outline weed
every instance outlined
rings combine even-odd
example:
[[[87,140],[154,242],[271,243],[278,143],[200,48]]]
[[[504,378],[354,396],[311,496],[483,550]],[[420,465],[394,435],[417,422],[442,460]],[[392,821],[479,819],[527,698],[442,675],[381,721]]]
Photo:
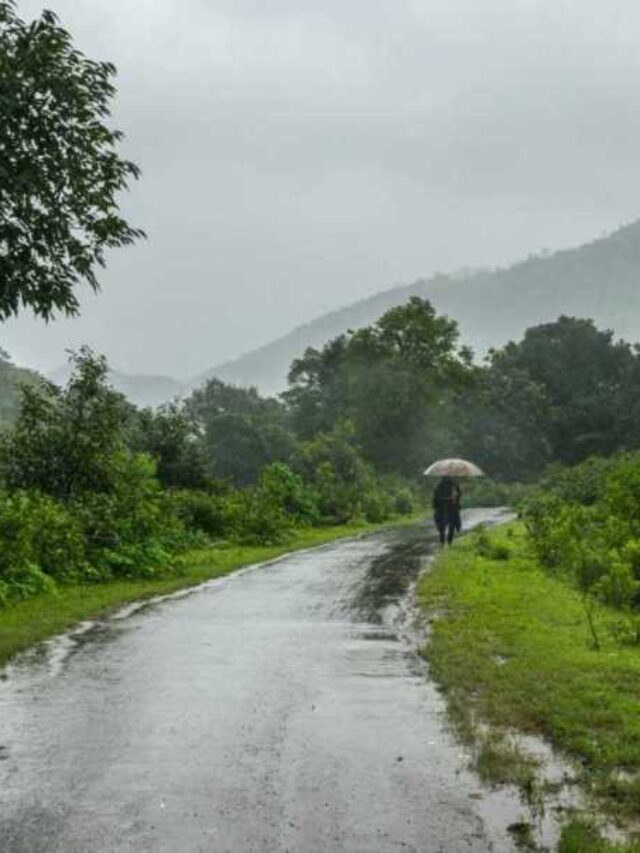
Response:
[[[581,818],[574,818],[563,828],[558,846],[558,853],[640,853],[640,844],[635,842],[625,843],[614,843],[604,838],[597,826],[592,820]]]

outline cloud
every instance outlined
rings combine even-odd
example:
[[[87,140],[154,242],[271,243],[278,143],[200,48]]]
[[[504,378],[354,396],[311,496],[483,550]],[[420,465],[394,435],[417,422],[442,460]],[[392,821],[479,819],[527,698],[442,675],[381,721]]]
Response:
[[[437,269],[504,262],[537,249],[579,242],[638,215],[636,153],[640,144],[639,67],[640,9],[633,0],[614,0],[605,7],[594,0],[403,0],[388,4],[366,0],[174,0],[51,0],[78,44],[91,56],[113,59],[119,69],[119,96],[113,120],[127,132],[126,153],[143,165],[143,180],[123,199],[126,213],[150,232],[149,244],[112,254],[102,296],[84,298],[82,318],[45,327],[25,319],[5,325],[3,343],[19,357],[50,367],[62,358],[63,346],[89,340],[124,369],[189,375],[261,343],[322,311]],[[23,0],[22,15],[33,15],[41,4]]]

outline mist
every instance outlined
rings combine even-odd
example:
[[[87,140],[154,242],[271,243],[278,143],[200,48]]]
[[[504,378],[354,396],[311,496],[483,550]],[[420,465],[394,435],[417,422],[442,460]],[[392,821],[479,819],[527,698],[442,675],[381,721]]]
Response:
[[[148,232],[148,242],[110,254],[98,296],[85,289],[79,318],[43,324],[26,316],[4,324],[2,343],[17,361],[47,371],[64,361],[66,349],[87,342],[123,371],[189,377],[265,343],[323,312],[438,270],[500,265],[540,250],[577,244],[636,218],[640,180],[635,162],[640,141],[639,66],[640,9],[630,0],[610,4],[500,0],[375,4],[358,0],[324,2],[320,11],[309,2],[247,2],[54,0],[50,4],[88,56],[114,61],[120,71],[114,123],[126,132],[125,152],[143,168],[143,177],[122,200],[125,216]],[[23,18],[38,14],[42,3],[25,0],[18,7]]]

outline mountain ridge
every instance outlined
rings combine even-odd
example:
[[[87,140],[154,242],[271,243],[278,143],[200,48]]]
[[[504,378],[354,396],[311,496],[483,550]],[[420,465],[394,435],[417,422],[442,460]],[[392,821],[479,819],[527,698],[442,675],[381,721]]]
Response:
[[[616,335],[632,342],[640,340],[640,219],[579,246],[532,256],[504,267],[440,273],[405,284],[400,284],[325,313],[293,328],[290,332],[240,356],[221,363],[186,381],[168,377],[110,371],[109,378],[113,385],[138,405],[154,406],[185,395],[212,377],[239,386],[256,386],[262,393],[274,394],[284,390],[290,363],[310,346],[318,348],[339,334],[372,323],[389,308],[403,303],[414,295],[430,299],[439,313],[447,314],[458,322],[462,342],[471,346],[479,358],[490,349],[520,337],[528,326],[557,319],[562,314],[593,318],[598,326],[613,329]],[[64,366],[48,376],[61,385],[66,379]]]
[[[521,335],[529,325],[555,320],[561,313],[592,317],[599,326],[613,329],[617,335],[633,342],[640,337],[640,224],[639,220],[580,246],[529,257],[506,267],[448,274],[440,273],[389,289],[322,315],[265,345],[203,372],[195,381],[202,382],[214,376],[233,385],[256,385],[262,392],[275,393],[284,389],[290,362],[309,346],[319,347],[328,340],[353,328],[371,323],[385,311],[415,295],[430,299],[439,313],[447,314],[459,323],[462,340],[480,355]]]
[[[144,374],[130,374],[110,367],[108,374],[108,380],[115,389],[123,394],[132,402],[141,407],[156,407],[173,399],[188,394],[193,386],[190,382],[182,382],[166,375]],[[47,378],[56,385],[64,386],[70,377],[72,369],[69,364],[64,364],[47,374]]]

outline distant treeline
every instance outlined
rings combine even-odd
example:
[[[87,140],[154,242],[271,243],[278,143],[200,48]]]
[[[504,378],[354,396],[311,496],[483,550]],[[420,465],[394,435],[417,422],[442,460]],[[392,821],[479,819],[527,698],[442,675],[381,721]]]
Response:
[[[455,320],[437,315],[429,302],[414,296],[406,305],[390,309],[374,325],[337,337],[319,350],[309,349],[292,364],[288,391],[279,398],[262,398],[255,389],[233,388],[213,378],[187,399],[154,410],[137,408],[108,385],[106,361],[85,349],[74,356],[74,373],[65,389],[29,377],[0,442],[0,601],[30,594],[56,581],[93,581],[174,570],[185,550],[220,540],[266,544],[284,539],[294,526],[344,523],[360,518],[375,522],[412,511],[425,502],[423,468],[436,457],[458,455],[474,459],[495,481],[484,488],[486,501],[508,501],[510,484],[535,481],[551,462],[572,464],[590,456],[639,447],[640,357],[637,350],[596,328],[591,321],[562,317],[555,323],[529,329],[523,340],[493,352],[483,366],[474,364],[471,352],[461,344]],[[4,377],[11,372],[5,358]]]
[[[576,463],[594,454],[608,455],[616,451],[640,447],[640,357],[638,348],[614,339],[611,332],[598,330],[591,320],[561,317],[556,322],[529,328],[521,341],[491,352],[483,366],[473,364],[469,350],[460,345],[457,325],[452,319],[437,316],[429,302],[414,296],[406,305],[389,310],[375,325],[336,338],[320,350],[310,349],[291,366],[290,390],[283,395],[282,409],[289,417],[294,433],[301,436],[330,431],[347,422],[362,456],[377,469],[415,477],[427,461],[443,455],[460,455],[472,458],[498,480],[534,481],[551,462]]]

